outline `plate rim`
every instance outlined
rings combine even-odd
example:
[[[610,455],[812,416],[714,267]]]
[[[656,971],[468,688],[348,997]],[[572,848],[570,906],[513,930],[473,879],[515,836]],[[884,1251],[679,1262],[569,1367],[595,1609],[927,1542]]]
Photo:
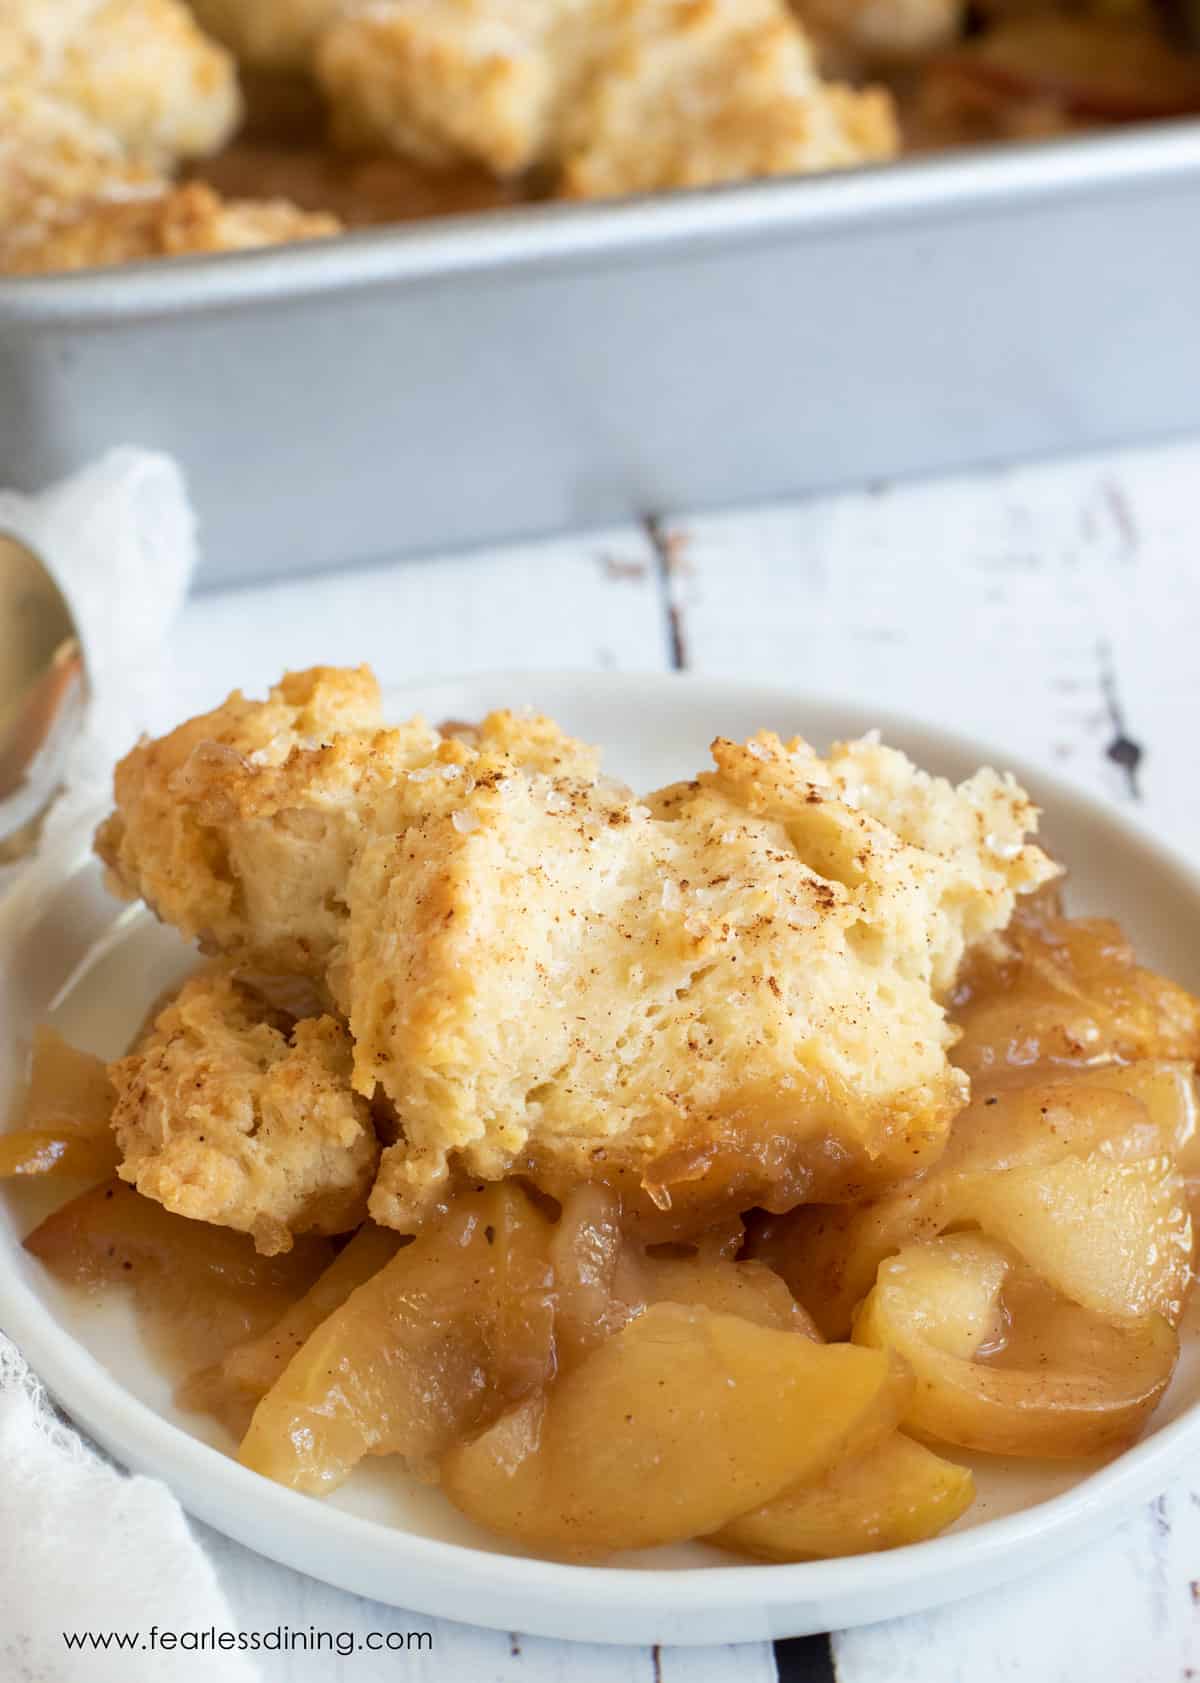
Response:
[[[591,1612],[669,1620],[700,1613],[783,1612],[794,1606],[857,1595],[869,1601],[940,1577],[980,1580],[927,1598],[925,1606],[1033,1569],[1019,1558],[1028,1545],[1086,1534],[1160,1492],[1189,1447],[1200,1448],[1200,1402],[1056,1496],[963,1531],[879,1553],[819,1561],[654,1568],[577,1564],[487,1550],[429,1537],[326,1505],[272,1483],[170,1421],[133,1395],[51,1314],[20,1271],[18,1252],[0,1247],[0,1324],[50,1392],[89,1434],[128,1465],[163,1479],[187,1510],[257,1552],[358,1594],[353,1571],[338,1572],[338,1560],[376,1551],[394,1571],[400,1591],[417,1585],[422,1572],[443,1583],[453,1605],[429,1608],[437,1616],[456,1617],[476,1581],[494,1593],[530,1594],[545,1604],[586,1595]],[[801,713],[809,707],[880,725],[886,738],[922,737],[944,755],[1012,771],[1045,804],[1047,793],[1089,826],[1099,826],[1173,876],[1200,910],[1200,868],[1173,842],[1154,833],[1145,819],[1080,786],[1069,775],[1046,769],[987,741],[888,706],[772,682],[681,672],[604,672],[549,669],[464,673],[383,686],[385,713],[441,690],[575,686],[629,697],[629,690],[696,689]],[[83,816],[53,839],[0,904],[0,954],[18,936],[21,920],[90,849],[90,818]],[[281,1536],[322,1532],[331,1552],[327,1568],[298,1560],[304,1549],[266,1547],[244,1515],[262,1511]],[[641,1642],[654,1638],[613,1634],[607,1640]],[[499,1624],[470,1610],[472,1622]],[[1012,1571],[994,1570],[1008,1556]]]

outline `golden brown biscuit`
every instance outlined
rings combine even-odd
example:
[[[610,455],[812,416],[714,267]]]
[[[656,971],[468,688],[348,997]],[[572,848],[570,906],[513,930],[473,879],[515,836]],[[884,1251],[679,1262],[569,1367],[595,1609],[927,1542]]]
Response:
[[[330,1016],[292,1022],[239,985],[228,967],[219,965],[190,980],[129,1055],[108,1067],[117,1096],[112,1123],[122,1155],[120,1176],[176,1214],[251,1233],[258,1249],[268,1255],[291,1247],[293,1233],[342,1233],[361,1222],[379,1154],[367,1101],[350,1090],[351,1048],[346,1030]]]
[[[396,149],[441,166],[470,159],[506,176],[540,165],[563,170],[562,187],[567,196],[600,196],[838,166],[890,155],[897,144],[890,104],[883,92],[824,87],[816,74],[805,36],[783,0],[517,0],[440,0],[425,6],[404,0],[347,10],[320,38],[316,72],[331,102],[335,134],[348,147]]]
[[[119,764],[114,775],[115,811],[99,829],[95,846],[109,869],[110,887],[124,898],[144,898],[158,916],[212,951],[226,951],[275,970],[321,976],[341,923],[336,904],[347,873],[356,808],[344,814],[339,801],[349,777],[319,775],[320,758],[342,736],[370,739],[381,721],[378,686],[369,671],[318,668],[285,677],[265,702],[251,701],[235,690],[219,708],[189,720],[161,739],[141,741]],[[287,778],[297,785],[289,805],[278,786]]]
[[[966,1093],[966,1078],[950,1066],[943,1004],[966,946],[1008,923],[1016,896],[1051,878],[1056,868],[1026,838],[1037,813],[1013,782],[984,771],[956,789],[871,739],[835,747],[824,760],[804,742],[716,743],[716,769],[641,802],[599,776],[595,755],[548,720],[501,713],[444,737],[420,721],[383,729],[370,674],[321,669],[289,676],[260,704],[235,693],[223,707],[133,751],[116,772],[117,810],[97,838],[120,892],[142,895],[182,931],[261,969],[304,974],[327,989],[353,1034],[354,1088],[368,1100],[384,1096],[397,1124],[371,1200],[375,1219],[400,1228],[416,1227],[455,1178],[525,1172],[556,1194],[587,1178],[608,1181],[642,1207],[730,1210],[852,1196],[927,1164]]]
[[[547,154],[564,89],[573,79],[576,17],[595,11],[595,0],[433,0],[433,4],[414,4],[409,0],[382,0],[377,4],[349,10],[323,33],[316,50],[316,74],[330,102],[334,137],[351,149],[391,149],[441,167],[466,160],[482,162],[500,176],[518,174]]]
[[[0,84],[0,241],[38,231],[46,223],[88,201],[105,196],[133,196],[161,192],[162,177],[145,163],[133,161],[115,137],[68,103],[35,90],[25,83]]]
[[[0,266],[8,273],[35,274],[105,267],[165,257],[221,253],[326,237],[338,232],[341,224],[331,215],[304,211],[284,200],[226,200],[198,181],[147,196],[95,201],[47,224],[13,236],[3,248]]]
[[[777,174],[827,170],[889,157],[897,150],[898,138],[889,98],[881,89],[855,90],[821,82],[805,34],[781,0],[612,0],[605,47],[582,97],[576,101],[564,126],[562,190],[569,197],[602,197],[701,186]]]
[[[489,716],[467,742],[444,738],[421,719],[384,729],[376,680],[368,670],[317,669],[287,675],[263,703],[234,692],[220,708],[187,722],[162,739],[143,741],[118,765],[114,780],[116,811],[99,829],[96,844],[117,894],[144,898],[161,918],[211,950],[226,952],[269,970],[303,974],[322,980],[344,933],[346,884],[353,858],[365,837],[393,833],[433,809],[452,810],[464,765],[484,757],[497,768],[518,760],[536,767],[595,768],[595,754],[542,718],[500,712]]]
[[[873,1178],[909,1174],[935,1155],[968,1087],[946,1057],[953,1038],[941,1004],[968,939],[1007,923],[1015,896],[1055,873],[1025,835],[1037,814],[1016,786],[985,774],[956,790],[870,743],[837,750],[829,761],[765,734],[748,744],[716,743],[717,770],[641,803],[589,781],[525,771],[464,782],[458,805],[363,845],[350,874],[347,952],[335,984],[355,1042],[355,1086],[369,1093],[378,1081],[400,1116],[405,1138],[386,1151],[370,1207],[376,1221],[402,1228],[416,1225],[455,1171],[492,1180],[516,1169],[557,1193],[584,1179],[610,1180],[634,1199],[776,1207],[859,1192]],[[878,764],[887,775],[883,788],[865,787]]]
[[[0,19],[0,81],[19,81],[69,103],[109,131],[133,154],[161,164],[215,151],[231,135],[240,114],[240,103],[231,55],[203,34],[183,0],[36,0],[9,0]]]

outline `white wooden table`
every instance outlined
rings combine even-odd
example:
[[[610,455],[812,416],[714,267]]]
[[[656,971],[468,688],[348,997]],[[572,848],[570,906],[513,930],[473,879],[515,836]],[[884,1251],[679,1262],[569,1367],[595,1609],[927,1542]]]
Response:
[[[917,486],[889,486],[764,510],[695,518],[669,516],[624,530],[194,598],[173,638],[173,688],[159,725],[214,703],[236,684],[253,693],[289,666],[370,661],[385,682],[500,668],[686,669],[782,680],[950,721],[1123,803],[1139,802],[1154,825],[1185,848],[1200,850],[1200,784],[1195,747],[1200,705],[1200,442]],[[1058,1573],[928,1615],[781,1649],[781,1677],[859,1683],[1172,1683],[1200,1677],[1200,1466],[1108,1542],[1063,1562]],[[771,1648],[651,1651],[583,1648],[428,1620],[336,1592],[204,1533],[244,1627],[433,1632],[433,1653],[277,1658],[263,1664],[266,1683],[410,1678],[425,1683],[592,1683],[764,1683],[778,1674]]]

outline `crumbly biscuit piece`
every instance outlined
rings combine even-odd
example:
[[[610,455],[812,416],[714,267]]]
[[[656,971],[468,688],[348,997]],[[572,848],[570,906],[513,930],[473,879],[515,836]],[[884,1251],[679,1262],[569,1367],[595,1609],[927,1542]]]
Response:
[[[161,191],[161,176],[146,164],[132,160],[115,137],[69,104],[21,83],[0,84],[0,239],[4,240],[39,227],[68,210],[97,197],[146,194]]]
[[[609,46],[566,124],[561,189],[567,197],[591,198],[701,186],[778,174],[831,169],[890,157],[899,144],[888,95],[875,88],[859,92],[820,81],[807,38],[781,0],[613,0]]]
[[[803,742],[716,743],[716,769],[641,802],[599,777],[595,755],[546,720],[501,713],[444,737],[420,721],[386,730],[371,675],[318,669],[289,676],[261,703],[234,694],[222,708],[132,752],[116,773],[117,810],[97,839],[120,891],[144,895],[167,921],[263,969],[304,973],[326,986],[353,1035],[354,1087],[365,1098],[385,1097],[398,1123],[371,1197],[375,1220],[413,1229],[458,1177],[527,1173],[553,1193],[589,1179],[608,1180],[635,1202],[719,1212],[848,1196],[919,1169],[936,1154],[967,1087],[946,1056],[953,1039],[941,1006],[967,944],[1008,923],[1015,897],[1056,874],[1027,836],[1037,814],[1015,784],[985,771],[956,789],[871,740],[836,747],[824,760]]]
[[[241,111],[232,56],[203,34],[183,0],[9,0],[0,22],[0,79],[19,80],[69,103],[109,131],[134,155],[162,163],[215,151],[232,133]]]
[[[369,670],[314,669],[287,675],[263,703],[234,692],[220,708],[185,723],[163,738],[138,744],[117,767],[114,780],[116,811],[99,829],[96,844],[117,894],[144,898],[161,918],[211,950],[233,954],[264,969],[323,978],[344,935],[346,884],[353,858],[365,837],[394,833],[436,806],[451,811],[464,765],[484,760],[495,769],[519,762],[535,767],[595,770],[595,754],[544,719],[500,712],[488,717],[466,740],[444,737],[419,718],[394,728],[382,727],[378,685]]]
[[[914,765],[905,754],[884,744],[874,735],[832,745],[824,761],[797,742],[789,751],[817,786],[825,779],[840,800],[887,827],[903,841],[947,862],[955,885],[951,899],[942,909],[943,928],[936,933],[932,953],[934,989],[944,994],[954,982],[964,950],[1010,924],[1015,892],[1026,893],[1059,877],[1062,871],[1026,840],[1037,828],[1038,812],[1012,776],[984,767],[956,787]]]
[[[224,200],[204,183],[192,182],[148,197],[93,202],[70,215],[11,238],[3,249],[1,266],[8,273],[31,274],[98,268],[165,257],[228,252],[332,236],[341,229],[336,217],[304,211],[285,200]]]
[[[211,951],[225,951],[273,970],[322,976],[330,948],[341,930],[336,908],[350,861],[354,809],[343,815],[339,800],[351,778],[328,774],[322,783],[316,766],[338,740],[372,740],[381,720],[378,685],[370,671],[318,668],[286,676],[265,701],[251,701],[236,690],[215,710],[191,719],[160,739],[144,739],[118,764],[114,776],[115,811],[98,829],[95,848],[108,867],[110,887],[124,898],[143,898],[159,917]],[[290,803],[282,799],[281,777],[295,784]],[[312,771],[307,792],[299,771]]]
[[[397,150],[439,167],[464,160],[480,161],[501,176],[520,173],[546,154],[564,85],[571,80],[572,23],[577,15],[594,9],[594,0],[435,0],[431,5],[405,0],[384,0],[349,11],[323,34],[316,53],[316,74],[331,104],[334,138],[350,148]]]
[[[890,104],[883,92],[826,88],[816,75],[805,36],[783,0],[507,0],[443,0],[423,6],[408,0],[384,0],[347,13],[322,36],[316,59],[318,76],[332,104],[335,133],[345,145],[393,148],[441,165],[470,158],[505,176],[538,164],[562,167],[566,195],[588,197],[730,180],[784,171],[826,168],[891,155],[897,145]]]
[[[293,71],[306,69],[311,62],[313,51],[321,32],[346,9],[346,0],[190,0],[191,8],[204,29],[233,52],[238,61],[256,69]]]
[[[219,965],[190,980],[129,1055],[108,1067],[117,1096],[112,1123],[122,1155],[120,1176],[175,1213],[253,1234],[258,1249],[268,1255],[291,1247],[293,1233],[339,1233],[364,1220],[366,1196],[375,1174],[378,1150],[367,1101],[350,1090],[351,1048],[346,1030],[329,1015],[292,1023],[239,985],[228,967]]]
[[[337,986],[355,1043],[355,1086],[367,1093],[380,1083],[399,1115],[405,1137],[385,1152],[370,1211],[384,1225],[413,1228],[456,1171],[489,1179],[524,1171],[553,1193],[596,1177],[659,1204],[725,1199],[730,1209],[854,1195],[876,1176],[897,1178],[930,1161],[967,1092],[966,1078],[950,1066],[942,1000],[968,939],[1007,923],[1016,896],[1055,873],[1026,835],[1037,814],[1017,786],[984,776],[956,789],[889,758],[889,787],[867,800],[858,785],[877,754],[870,745],[839,750],[825,763],[806,745],[762,735],[748,744],[716,743],[717,769],[641,804],[592,781],[524,772],[463,783],[459,806],[364,845],[350,873],[348,945]]]

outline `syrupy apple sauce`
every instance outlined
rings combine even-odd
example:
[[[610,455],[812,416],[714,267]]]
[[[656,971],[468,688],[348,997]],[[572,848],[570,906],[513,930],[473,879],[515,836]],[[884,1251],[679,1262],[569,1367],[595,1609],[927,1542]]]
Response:
[[[936,1535],[971,1505],[973,1477],[954,1451],[1052,1459],[1114,1454],[1136,1438],[1172,1377],[1193,1269],[1189,1185],[1200,1173],[1195,1077],[1200,1048],[1200,1001],[1139,965],[1114,922],[1065,916],[1054,893],[1026,901],[1008,929],[969,951],[949,1003],[972,1093],[942,1153],[903,1178],[819,1178],[773,1150],[769,1125],[750,1169],[720,1142],[698,1149],[692,1176],[675,1166],[670,1199],[597,1163],[592,1179],[549,1185],[532,1160],[504,1182],[467,1184],[412,1238],[366,1223],[348,1238],[300,1237],[285,1255],[260,1256],[248,1235],[175,1216],[116,1179],[104,1066],[43,1030],[35,1046],[29,1090],[0,1147],[3,1174],[57,1178],[73,1196],[29,1233],[25,1246],[58,1280],[90,1293],[128,1292],[150,1343],[177,1380],[180,1405],[220,1419],[245,1465],[293,1489],[321,1495],[338,1487],[367,1456],[393,1455],[479,1524],[523,1547],[570,1560],[697,1537],[753,1559],[800,1560],[889,1548]],[[687,1187],[716,1177],[722,1195],[689,1200]]]

